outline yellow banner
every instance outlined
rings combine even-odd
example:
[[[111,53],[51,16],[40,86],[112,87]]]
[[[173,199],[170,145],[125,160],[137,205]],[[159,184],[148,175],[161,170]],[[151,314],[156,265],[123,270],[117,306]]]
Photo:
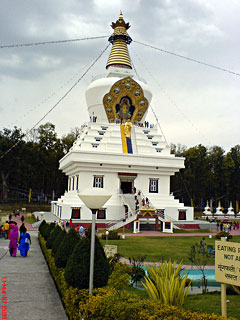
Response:
[[[32,189],[30,187],[29,192],[28,202],[30,203],[31,199],[31,193]]]

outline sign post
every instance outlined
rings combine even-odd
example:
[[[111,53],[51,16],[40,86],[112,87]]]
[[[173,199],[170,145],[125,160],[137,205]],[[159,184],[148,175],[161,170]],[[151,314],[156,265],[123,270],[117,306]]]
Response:
[[[225,238],[221,238],[221,241],[215,241],[215,280],[221,283],[221,304],[222,316],[227,317],[226,294],[226,284],[231,284],[236,286],[240,286],[240,243],[226,242]]]

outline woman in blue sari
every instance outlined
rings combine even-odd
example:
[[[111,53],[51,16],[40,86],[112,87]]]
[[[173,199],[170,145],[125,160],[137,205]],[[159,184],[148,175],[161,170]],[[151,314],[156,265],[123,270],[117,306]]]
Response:
[[[24,257],[26,257],[29,249],[30,248],[31,240],[29,233],[25,232],[27,231],[26,229],[26,227],[20,235],[20,238],[18,250],[20,250],[20,255]]]

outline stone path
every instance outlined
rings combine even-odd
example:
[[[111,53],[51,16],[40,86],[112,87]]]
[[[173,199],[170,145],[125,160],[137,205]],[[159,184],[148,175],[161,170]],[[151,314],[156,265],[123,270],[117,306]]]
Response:
[[[6,277],[7,291],[6,289],[7,305],[7,319],[10,320],[54,320],[65,320],[69,319],[66,315],[56,288],[48,269],[47,265],[41,251],[37,236],[37,232],[30,232],[32,240],[32,244],[29,252],[29,256],[25,258],[21,257],[18,250],[17,258],[10,257],[8,249],[9,240],[0,239],[0,270],[1,288],[2,286],[2,277]],[[2,289],[0,292],[0,301],[2,301]]]

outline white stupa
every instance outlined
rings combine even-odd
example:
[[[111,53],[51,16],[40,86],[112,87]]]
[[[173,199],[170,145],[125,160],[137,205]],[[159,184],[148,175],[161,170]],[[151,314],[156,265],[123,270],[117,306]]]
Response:
[[[219,200],[218,207],[216,209],[215,215],[220,216],[224,216],[224,214],[222,208],[221,203]]]
[[[98,211],[97,218],[98,227],[109,227],[116,228],[125,225],[129,225],[135,221],[140,221],[141,227],[158,229],[162,221],[193,221],[193,208],[184,206],[170,194],[170,176],[174,175],[179,169],[184,168],[184,158],[170,154],[170,149],[156,125],[150,125],[146,120],[148,109],[152,96],[151,88],[144,82],[136,79],[136,75],[132,68],[127,46],[132,40],[126,31],[131,27],[124,20],[121,13],[119,19],[111,25],[114,31],[109,40],[112,44],[112,49],[107,63],[105,76],[92,82],[86,90],[86,98],[90,121],[82,126],[81,132],[71,149],[60,161],[60,168],[68,177],[68,188],[64,195],[56,201],[52,202],[52,212],[61,219],[68,220],[72,219],[73,223],[88,226],[91,222],[92,216],[91,212],[80,200],[78,193],[84,194],[85,190],[101,188],[108,194],[112,195],[109,201],[105,204],[105,208]],[[143,197],[148,204],[145,213],[136,203],[136,199],[142,202]]]
[[[207,216],[212,216],[211,208],[209,207],[209,203],[207,200],[206,207],[204,209],[203,214]]]
[[[233,215],[234,216],[235,215],[234,210],[234,208],[232,206],[232,201],[230,201],[230,205],[227,212],[227,215]]]

